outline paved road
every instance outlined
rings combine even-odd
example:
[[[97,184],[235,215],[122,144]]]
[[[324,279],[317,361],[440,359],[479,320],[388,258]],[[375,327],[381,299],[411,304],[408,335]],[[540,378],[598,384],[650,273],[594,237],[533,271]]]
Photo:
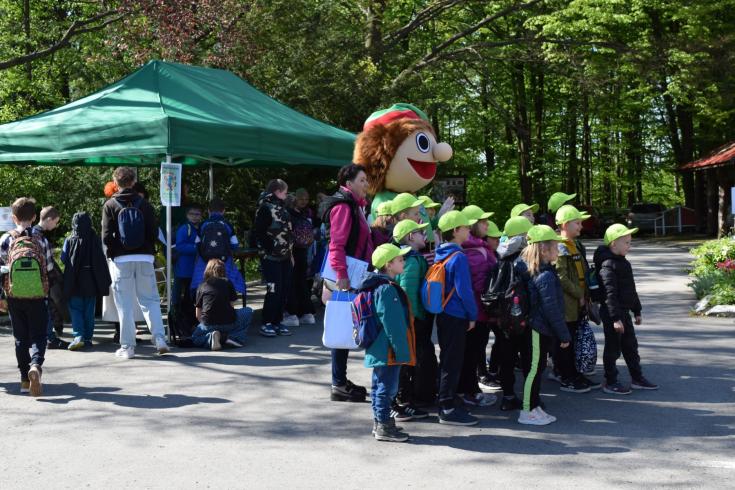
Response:
[[[79,353],[50,351],[46,362],[45,397],[36,400],[19,394],[9,329],[0,329],[0,426],[2,454],[0,465],[3,488],[79,488],[178,488],[349,488],[387,486],[434,488],[511,485],[515,488],[693,487],[732,488],[735,477],[735,327],[731,320],[691,318],[687,310],[694,300],[682,270],[689,258],[681,249],[658,244],[639,244],[632,255],[644,307],[644,324],[638,331],[646,376],[662,385],[662,390],[618,398],[599,392],[583,395],[560,393],[552,382],[545,382],[542,390],[547,409],[560,420],[544,428],[522,427],[495,407],[476,411],[482,423],[472,429],[440,426],[435,419],[405,424],[413,439],[410,444],[377,443],[370,437],[371,413],[369,404],[344,404],[328,402],[329,354],[321,345],[319,327],[297,328],[293,337],[270,339],[253,337],[247,348],[233,352],[178,351],[163,358],[155,358],[149,344],[139,348],[140,357],[127,362],[115,359],[109,331],[102,331],[96,351]],[[361,354],[350,359],[349,376],[356,382],[368,384],[369,371],[361,366]]]

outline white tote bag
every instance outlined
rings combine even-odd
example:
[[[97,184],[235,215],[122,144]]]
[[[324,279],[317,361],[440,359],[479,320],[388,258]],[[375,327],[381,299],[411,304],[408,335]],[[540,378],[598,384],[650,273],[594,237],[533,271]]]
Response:
[[[345,291],[334,291],[331,299],[327,301],[324,319],[324,331],[322,340],[325,347],[332,349],[347,349],[354,350],[358,349],[353,336],[352,301],[355,297],[355,295]]]

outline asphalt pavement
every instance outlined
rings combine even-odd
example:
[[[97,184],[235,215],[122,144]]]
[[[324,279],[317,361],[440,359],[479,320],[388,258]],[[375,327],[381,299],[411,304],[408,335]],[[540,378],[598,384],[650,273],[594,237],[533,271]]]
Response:
[[[458,488],[510,486],[514,488],[732,488],[735,484],[735,328],[732,320],[689,316],[694,300],[684,269],[690,258],[684,250],[667,244],[634,242],[632,261],[644,307],[643,324],[637,329],[644,374],[662,387],[659,391],[635,392],[629,396],[606,395],[599,390],[586,394],[562,393],[554,382],[544,380],[541,393],[548,411],[559,419],[546,427],[525,427],[495,406],[472,411],[482,420],[478,426],[462,428],[439,425],[436,418],[402,424],[411,435],[409,444],[378,443],[371,436],[371,405],[329,402],[330,355],[321,344],[321,326],[295,327],[293,337],[262,338],[253,324],[246,348],[216,352],[176,348],[171,355],[157,357],[148,341],[139,345],[137,358],[127,361],[115,358],[110,328],[99,328],[95,348],[88,352],[48,351],[44,374],[44,397],[34,399],[20,393],[10,328],[0,326],[0,408],[1,474],[3,488],[343,488],[385,487]],[[361,352],[350,355],[348,375],[355,383],[369,385],[370,371],[362,366]],[[597,379],[601,377],[603,339],[601,327],[595,327],[599,350]],[[621,379],[629,379],[621,358]]]

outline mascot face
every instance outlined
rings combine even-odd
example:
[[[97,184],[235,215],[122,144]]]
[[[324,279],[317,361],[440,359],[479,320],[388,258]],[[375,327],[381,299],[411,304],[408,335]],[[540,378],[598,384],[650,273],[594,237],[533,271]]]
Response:
[[[397,104],[388,110],[375,113],[366,123],[362,132],[357,137],[352,162],[365,166],[370,194],[375,195],[385,190],[397,193],[406,192],[415,192],[431,183],[436,174],[437,163],[449,160],[452,155],[452,148],[447,143],[437,143],[435,131],[423,112],[407,104]]]
[[[432,131],[420,129],[409,134],[401,143],[392,159],[385,177],[385,188],[402,192],[414,192],[426,186],[434,179],[436,174],[437,162],[442,162],[450,159],[453,151],[447,143],[438,143]]]

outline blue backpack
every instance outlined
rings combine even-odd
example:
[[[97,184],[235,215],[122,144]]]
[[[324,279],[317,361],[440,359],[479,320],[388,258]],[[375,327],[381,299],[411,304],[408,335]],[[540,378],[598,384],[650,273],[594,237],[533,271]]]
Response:
[[[118,222],[118,235],[121,243],[124,249],[129,250],[137,249],[143,246],[145,242],[145,220],[142,212],[139,207],[143,201],[142,197],[138,196],[132,201],[126,203],[118,198],[115,199],[122,208],[119,213],[117,218]]]
[[[374,299],[373,294],[376,287],[385,284],[391,284],[387,281],[381,283],[370,289],[359,290],[357,295],[352,302],[353,336],[356,346],[362,349],[366,349],[370,347],[380,334],[382,330],[382,325],[378,322],[377,315],[374,304]]]

